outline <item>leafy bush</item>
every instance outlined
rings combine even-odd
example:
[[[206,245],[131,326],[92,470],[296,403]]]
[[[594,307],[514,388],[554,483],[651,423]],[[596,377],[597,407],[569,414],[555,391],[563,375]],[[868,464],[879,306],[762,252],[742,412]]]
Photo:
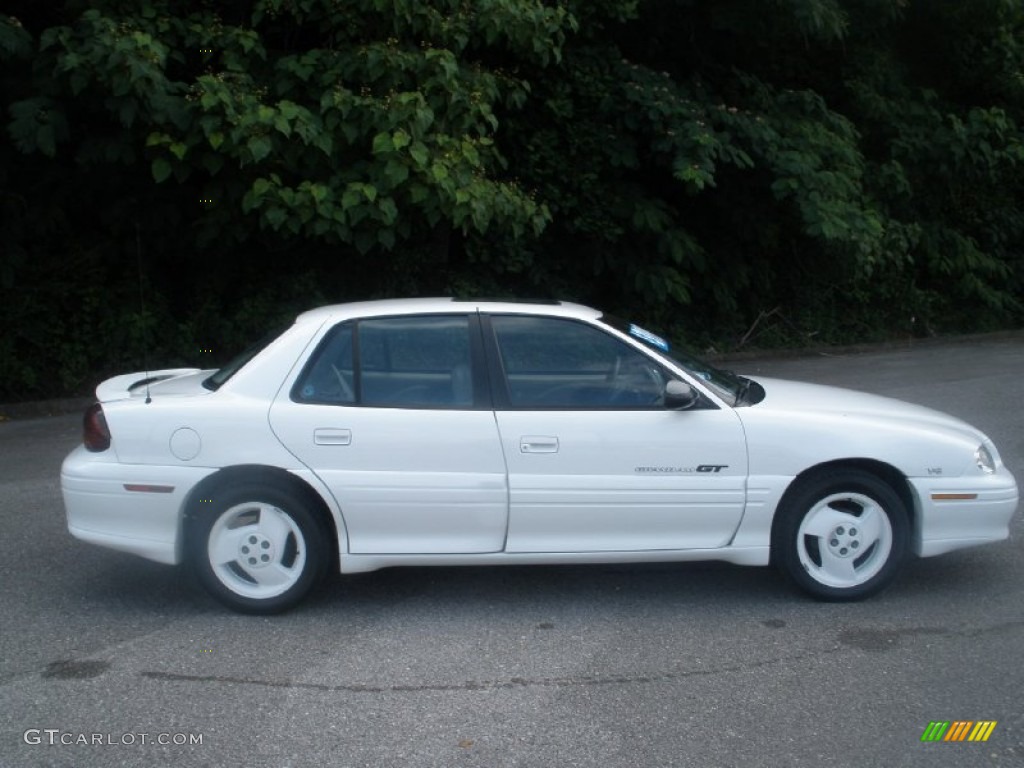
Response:
[[[1008,326],[1024,318],[1024,142],[1024,8],[1001,0],[731,2],[603,0],[441,0],[227,0],[63,2],[19,3],[0,20],[0,87],[9,142],[0,142],[0,323],[0,399],[21,399],[82,391],[107,372],[172,364],[210,366],[279,321],[318,303],[379,296],[443,294],[559,297],[589,302],[663,328],[695,345],[716,347],[833,342]]]

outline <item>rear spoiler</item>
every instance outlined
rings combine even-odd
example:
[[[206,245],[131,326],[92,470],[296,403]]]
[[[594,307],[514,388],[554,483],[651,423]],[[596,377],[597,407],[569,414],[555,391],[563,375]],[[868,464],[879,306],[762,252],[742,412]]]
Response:
[[[146,396],[147,385],[181,376],[199,373],[202,369],[195,368],[178,368],[146,372],[139,372],[120,375],[110,378],[99,384],[96,390],[96,397],[100,403]]]

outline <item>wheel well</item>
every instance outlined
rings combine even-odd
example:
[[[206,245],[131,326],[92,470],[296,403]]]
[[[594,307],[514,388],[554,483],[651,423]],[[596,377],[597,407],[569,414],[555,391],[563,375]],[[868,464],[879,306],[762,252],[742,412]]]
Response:
[[[305,481],[291,473],[278,467],[263,465],[239,465],[222,469],[203,479],[190,492],[183,505],[183,533],[186,538],[191,534],[189,522],[202,512],[203,499],[213,499],[218,491],[231,486],[254,482],[258,483],[280,485],[298,493],[309,502],[310,508],[325,528],[325,532],[333,543],[329,550],[331,554],[331,566],[337,571],[339,553],[337,525],[326,503],[319,493]]]
[[[873,475],[891,487],[904,504],[908,512],[912,538],[918,528],[918,511],[914,496],[906,477],[896,468],[883,462],[869,459],[853,458],[826,462],[807,469],[797,475],[787,488],[779,502],[778,509],[782,509],[792,496],[806,482],[824,474],[847,469],[856,469]],[[780,517],[777,513],[773,518],[772,533],[772,542],[774,540],[775,527],[778,523]]]

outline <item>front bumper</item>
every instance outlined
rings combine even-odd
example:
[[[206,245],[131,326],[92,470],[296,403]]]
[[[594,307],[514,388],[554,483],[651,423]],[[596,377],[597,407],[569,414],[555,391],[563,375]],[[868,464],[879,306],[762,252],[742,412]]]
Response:
[[[182,560],[182,510],[188,494],[201,479],[216,471],[212,468],[123,464],[115,461],[112,452],[92,453],[80,445],[65,458],[61,472],[61,485],[70,534],[81,540],[167,564],[179,564]]]
[[[1018,490],[1014,476],[1001,466],[993,475],[964,478],[909,478],[916,497],[919,518],[914,543],[914,551],[921,557],[933,556],[955,550],[1006,539],[1009,535],[1009,527],[1018,503]]]

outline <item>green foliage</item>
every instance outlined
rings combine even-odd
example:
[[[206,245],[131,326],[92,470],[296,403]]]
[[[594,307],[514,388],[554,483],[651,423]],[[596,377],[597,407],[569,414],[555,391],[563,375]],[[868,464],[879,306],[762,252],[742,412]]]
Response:
[[[1024,142],[1024,8],[1005,0],[771,0],[667,0],[655,4],[626,0],[230,0],[214,4],[193,0],[21,2],[0,18],[0,92],[8,142],[0,142],[0,322],[0,397],[41,396],[79,388],[102,371],[166,362],[208,364],[192,350],[241,346],[270,322],[315,303],[368,296],[439,293],[554,296],[589,301],[705,344],[800,343],[1006,326],[1024,318]]]
[[[447,9],[416,3],[267,2],[255,3],[251,25],[226,23],[214,12],[202,10],[172,17],[168,5],[155,3],[133,17],[117,12],[117,3],[96,3],[71,26],[49,28],[42,34],[37,70],[56,71],[70,95],[102,94],[108,117],[144,136],[153,180],[203,186],[202,198],[217,201],[200,223],[203,244],[229,233],[240,242],[251,236],[254,225],[281,235],[353,247],[361,253],[392,248],[443,222],[464,233],[506,229],[514,237],[540,232],[549,217],[546,210],[500,174],[506,160],[493,148],[497,105],[522,99],[525,83],[464,54],[475,46],[493,46],[542,65],[556,58],[572,20],[566,11],[528,2],[494,2],[472,7],[452,2]],[[11,131],[22,152],[39,149],[49,155],[67,134],[60,111],[36,98],[14,103]],[[295,35],[311,41],[300,50],[292,50],[288,42]],[[54,114],[55,127],[45,133],[38,124]],[[230,173],[230,184],[217,183]]]
[[[32,39],[19,20],[12,16],[0,16],[0,60],[15,59],[26,59],[32,54]]]
[[[931,309],[922,320],[928,328],[947,322],[951,327],[996,323],[1020,316],[1022,278],[1020,249],[1022,230],[1020,166],[1024,159],[1021,126],[1024,97],[1022,74],[1024,48],[1010,41],[1024,22],[1020,9],[1002,2],[979,2],[967,7],[942,1],[926,16],[914,12],[857,56],[850,70],[846,96],[866,135],[871,171],[867,187],[886,217],[890,233],[887,255],[902,266],[917,302]],[[894,42],[891,36],[909,26],[915,34]],[[986,94],[1000,101],[992,103],[979,102]],[[893,52],[903,54],[898,68],[894,63]]]

